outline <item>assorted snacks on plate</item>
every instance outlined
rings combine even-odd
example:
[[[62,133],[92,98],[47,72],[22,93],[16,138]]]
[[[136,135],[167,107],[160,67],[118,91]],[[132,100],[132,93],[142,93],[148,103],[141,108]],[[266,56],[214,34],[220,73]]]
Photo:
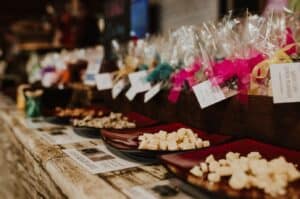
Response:
[[[102,128],[111,128],[118,129],[131,128],[135,128],[136,126],[137,125],[133,122],[130,122],[127,117],[120,113],[114,113],[112,112],[107,116],[95,118],[88,116],[82,119],[74,119],[73,121],[73,125],[77,127],[83,127]]]
[[[179,150],[189,150],[202,148],[210,146],[210,142],[207,140],[203,140],[195,133],[190,129],[185,128],[181,128],[176,131],[171,132],[163,131],[162,130],[156,133],[143,133],[145,134],[139,136],[138,138],[139,142],[139,149],[150,150],[176,151]]]
[[[63,108],[57,107],[56,106],[55,111],[56,116],[61,117],[77,117],[75,118],[82,117],[89,117],[87,116],[94,117],[98,117],[103,115],[104,114],[103,111],[94,109],[80,108]]]
[[[215,160],[214,155],[209,155],[204,162],[201,162],[190,170],[190,173],[198,177],[203,178],[212,183],[218,183],[223,179],[227,180],[230,187],[236,190],[239,190],[253,188],[257,188],[274,197],[280,195],[285,195],[287,187],[289,183],[300,179],[300,172],[294,164],[286,161],[284,157],[282,156],[269,160],[263,158],[259,152],[251,152],[246,156],[242,156],[238,153],[228,152],[224,159]]]

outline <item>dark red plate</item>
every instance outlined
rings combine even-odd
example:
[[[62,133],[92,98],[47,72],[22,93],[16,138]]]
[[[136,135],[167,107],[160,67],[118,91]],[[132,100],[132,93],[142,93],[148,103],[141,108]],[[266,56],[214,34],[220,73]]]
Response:
[[[140,128],[124,130],[119,130],[103,129],[101,132],[102,137],[107,144],[112,147],[122,152],[134,155],[145,156],[150,157],[154,157],[158,155],[168,153],[173,153],[177,151],[164,151],[142,150],[137,149],[139,144],[138,139],[139,136],[145,133],[156,133],[161,130],[165,131],[170,132],[177,130],[180,128],[188,128],[192,129],[196,133],[197,133],[199,137],[205,140],[209,140],[211,145],[215,145],[223,143],[229,140],[232,137],[222,135],[208,134],[204,132],[197,129],[191,128],[183,124],[179,123],[171,123],[155,126],[144,128]]]
[[[135,123],[137,128],[139,128],[153,125],[157,124],[157,121],[147,117],[135,112],[131,112],[123,115],[126,116],[130,122],[134,122]],[[101,136],[100,132],[104,131],[103,130],[103,129],[91,127],[81,127],[73,126],[73,129],[75,133],[81,136],[91,138],[100,138]],[[128,130],[127,128],[126,130]]]
[[[270,196],[265,194],[261,191],[257,189],[251,189],[239,191],[233,189],[229,187],[227,181],[221,181],[220,183],[212,184],[193,175],[188,172],[194,166],[205,160],[208,155],[213,154],[216,159],[224,158],[225,154],[230,151],[239,153],[244,156],[250,152],[255,151],[259,152],[264,158],[269,159],[275,158],[279,156],[284,156],[286,160],[295,164],[300,165],[300,152],[294,151],[248,139],[245,139],[221,145],[200,150],[193,151],[173,154],[162,155],[160,158],[166,167],[173,173],[179,177],[196,186],[214,193],[219,196],[226,196],[236,198],[271,198]],[[298,181],[290,184],[289,186],[287,195],[278,198],[300,198],[300,181]]]

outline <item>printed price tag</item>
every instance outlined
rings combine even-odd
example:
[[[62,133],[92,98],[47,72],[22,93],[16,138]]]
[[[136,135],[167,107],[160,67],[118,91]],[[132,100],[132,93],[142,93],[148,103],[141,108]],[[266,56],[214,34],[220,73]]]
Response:
[[[272,87],[273,97],[273,102],[276,103],[287,103],[300,102],[300,63],[285,63],[283,64],[272,64],[270,67],[270,71]]]
[[[97,74],[96,77],[96,82],[97,88],[99,91],[104,90],[111,89],[113,86],[112,75],[109,73],[100,73],[102,74]]]

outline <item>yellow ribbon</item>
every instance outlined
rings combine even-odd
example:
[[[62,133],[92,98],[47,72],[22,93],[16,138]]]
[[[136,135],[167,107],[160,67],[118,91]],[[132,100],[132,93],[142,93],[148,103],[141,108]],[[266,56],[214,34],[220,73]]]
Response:
[[[131,56],[127,56],[129,57],[126,57],[124,66],[117,71],[112,73],[114,78],[113,78],[114,80],[113,81],[114,83],[118,81],[126,76],[131,73],[135,71],[138,65],[138,60],[135,58]]]
[[[251,75],[250,86],[249,94],[252,95],[259,95],[266,94],[270,96],[272,96],[272,89],[270,84],[269,83],[270,79],[269,78],[269,73],[270,65],[273,64],[286,63],[290,63],[294,61],[290,58],[290,56],[285,53],[288,50],[294,47],[300,43],[294,43],[289,45],[288,45],[281,49],[276,52],[273,57],[263,61],[256,65],[252,71]],[[267,93],[262,93],[265,92]]]

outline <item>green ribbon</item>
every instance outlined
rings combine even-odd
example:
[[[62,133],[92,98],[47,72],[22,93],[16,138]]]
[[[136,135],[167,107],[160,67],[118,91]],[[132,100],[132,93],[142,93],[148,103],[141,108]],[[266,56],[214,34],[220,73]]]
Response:
[[[172,66],[167,63],[160,63],[147,77],[147,81],[150,82],[156,82],[163,81],[169,79],[170,76],[174,70]]]
[[[40,97],[26,97],[26,115],[29,117],[37,117],[41,116],[41,108]]]
[[[140,64],[142,65],[139,65],[138,69],[139,67],[139,70],[148,70],[149,66],[148,68],[148,65],[144,64]]]

